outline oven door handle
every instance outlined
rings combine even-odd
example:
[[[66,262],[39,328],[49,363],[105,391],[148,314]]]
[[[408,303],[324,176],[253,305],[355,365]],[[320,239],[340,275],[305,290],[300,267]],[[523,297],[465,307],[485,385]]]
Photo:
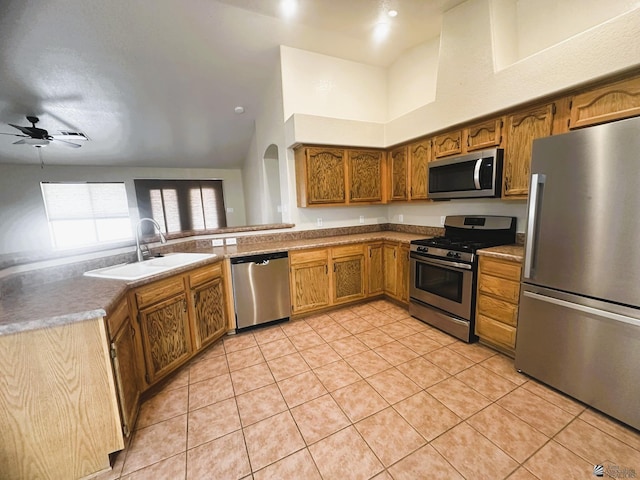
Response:
[[[460,269],[467,270],[472,270],[472,266],[467,264],[456,262],[447,261],[430,258],[412,256],[413,259],[420,262],[428,264],[432,264]]]

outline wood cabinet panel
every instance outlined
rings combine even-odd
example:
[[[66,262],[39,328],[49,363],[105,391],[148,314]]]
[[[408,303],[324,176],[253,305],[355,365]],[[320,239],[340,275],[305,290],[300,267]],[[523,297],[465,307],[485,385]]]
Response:
[[[364,202],[383,202],[383,173],[384,151],[364,150],[349,149],[347,150],[349,169],[349,201],[353,203]]]
[[[515,346],[519,295],[520,291],[520,281],[521,263],[484,256],[479,256],[479,268],[475,333],[479,336],[480,340],[489,344],[509,355],[513,356]]]
[[[191,290],[193,309],[195,348],[199,349],[211,343],[226,333],[228,326],[228,320],[226,314],[226,306],[223,279],[220,274],[218,277]]]
[[[367,246],[367,265],[368,287],[367,292],[370,296],[382,294],[384,290],[383,252],[383,246],[381,242]]]
[[[466,137],[466,151],[472,151],[499,146],[501,144],[502,136],[502,129],[503,121],[501,117],[497,119],[494,119],[470,126],[465,129]]]
[[[329,306],[330,304],[330,296],[328,266],[328,249],[316,250],[290,252],[290,279],[292,306],[292,313],[296,314],[311,311]]]
[[[485,257],[482,262],[481,271],[482,273],[501,277],[519,282],[521,274],[521,265],[517,263],[502,260],[489,257]]]
[[[394,149],[389,153],[390,171],[391,172],[390,179],[391,183],[390,192],[390,196],[391,200],[408,200],[409,189],[408,186],[408,148],[405,146]]]
[[[505,151],[503,193],[504,197],[524,197],[528,195],[530,170],[533,139],[549,136],[552,134],[553,118],[555,109],[554,104],[549,104],[507,116],[505,127],[507,137]]]
[[[187,302],[184,291],[178,295],[171,297],[152,306],[140,309],[138,315],[142,333],[143,346],[146,368],[146,381],[151,384],[174,369],[189,358],[192,352],[191,339],[187,311]]]
[[[640,77],[617,82],[576,95],[572,100],[570,119],[570,128],[573,129],[640,115]]]
[[[482,338],[487,340],[491,343],[497,344],[501,346],[505,346],[512,350],[515,348],[516,334],[516,329],[497,321],[483,315],[478,315],[476,321],[476,334]]]
[[[218,263],[199,268],[192,271],[188,273],[189,283],[192,288],[196,286],[200,285],[209,281],[222,276],[222,262]]]
[[[298,206],[305,207],[311,205],[334,204],[346,204],[346,158],[344,149],[316,147],[302,147],[296,150],[296,177],[298,201]]]
[[[515,303],[511,303],[491,296],[480,293],[478,296],[477,307],[478,313],[487,316],[489,316],[504,323],[515,327],[517,324],[517,317],[518,307]]]
[[[103,318],[95,318],[80,322],[0,336],[0,361],[3,387],[0,391],[0,430],[1,434],[0,477],[4,479],[70,479],[85,478],[109,467],[108,454],[124,448],[111,362],[108,346],[109,340]]]
[[[410,185],[410,196],[411,200],[428,199],[428,163],[431,159],[431,140],[424,140],[409,145]]]
[[[397,297],[398,293],[398,264],[397,260],[398,254],[398,246],[395,244],[385,243],[383,247],[384,284],[384,289],[385,293],[393,297]]]
[[[139,356],[135,339],[136,332],[131,323],[131,319],[127,309],[119,328],[111,337],[111,354],[115,379],[119,402],[123,434],[128,437],[133,430],[138,412],[141,389],[138,380],[141,376],[138,360]],[[128,302],[121,302],[126,306]]]
[[[357,300],[365,297],[365,276],[364,255],[361,248],[361,253],[357,255],[346,257],[341,257],[332,261],[333,265],[333,304],[338,304]]]
[[[433,151],[435,159],[462,153],[462,130],[457,130],[455,131],[449,132],[435,136],[433,143]]]
[[[409,303],[410,262],[409,258],[410,250],[408,245],[402,244],[399,249],[398,268],[398,299],[406,303]]]
[[[165,298],[184,292],[184,283],[181,276],[175,276],[167,279],[158,281],[143,287],[138,288],[135,292],[136,304],[139,309],[155,303]]]

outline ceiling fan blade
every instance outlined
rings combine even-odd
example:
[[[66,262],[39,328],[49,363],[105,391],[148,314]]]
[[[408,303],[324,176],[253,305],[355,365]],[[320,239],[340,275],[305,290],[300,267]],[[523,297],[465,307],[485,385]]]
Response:
[[[32,127],[24,127],[12,124],[9,123],[9,125],[19,130],[23,133],[28,136],[32,136]]]
[[[23,135],[19,134],[11,133],[0,132],[0,134],[5,135],[20,137],[29,137],[29,135]]]
[[[63,140],[56,138],[52,138],[52,141],[59,142],[63,143],[64,145],[69,147],[72,148],[80,148],[81,146],[82,145],[78,144],[64,140]]]

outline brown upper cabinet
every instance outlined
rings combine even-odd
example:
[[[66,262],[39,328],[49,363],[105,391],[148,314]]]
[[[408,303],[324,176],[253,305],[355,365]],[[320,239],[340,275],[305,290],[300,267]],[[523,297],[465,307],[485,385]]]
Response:
[[[361,150],[349,149],[347,151],[349,171],[349,203],[355,203],[364,202],[379,203],[384,200],[383,184],[384,172],[384,152],[379,150]]]
[[[572,100],[569,128],[574,129],[640,115],[640,77],[617,82],[575,95]]]
[[[465,144],[467,152],[500,146],[502,142],[502,132],[503,120],[501,116],[500,118],[488,120],[471,126],[464,129],[466,140]]]
[[[385,201],[384,181],[385,173],[385,154],[384,150],[323,147],[313,147],[301,146],[295,150],[297,194],[298,206],[302,207],[330,205],[347,205],[351,203],[381,203]]]
[[[409,180],[408,176],[409,172],[408,163],[408,150],[407,146],[401,146],[390,151],[389,155],[390,173],[390,200],[405,201],[409,199]]]
[[[428,187],[428,164],[431,159],[431,141],[427,139],[410,144],[408,148],[410,171],[410,182],[409,195],[411,200],[427,199]]]
[[[302,207],[315,205],[346,204],[346,158],[344,149],[336,148],[304,147],[296,150],[296,174],[298,205]]]
[[[439,158],[462,153],[462,130],[456,130],[435,136],[433,142],[433,153],[435,158]]]
[[[533,139],[552,135],[555,106],[552,102],[551,104],[539,106],[506,116],[505,132],[507,137],[504,157],[503,196],[509,198],[525,198],[528,194]]]

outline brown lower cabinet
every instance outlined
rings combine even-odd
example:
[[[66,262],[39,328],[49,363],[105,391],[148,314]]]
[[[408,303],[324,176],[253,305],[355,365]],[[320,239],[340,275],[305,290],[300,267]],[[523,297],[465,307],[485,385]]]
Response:
[[[515,353],[515,347],[517,328],[517,320],[520,283],[521,263],[513,261],[488,257],[480,255],[479,260],[479,268],[475,333],[480,337],[480,341],[489,345],[513,357]]]

